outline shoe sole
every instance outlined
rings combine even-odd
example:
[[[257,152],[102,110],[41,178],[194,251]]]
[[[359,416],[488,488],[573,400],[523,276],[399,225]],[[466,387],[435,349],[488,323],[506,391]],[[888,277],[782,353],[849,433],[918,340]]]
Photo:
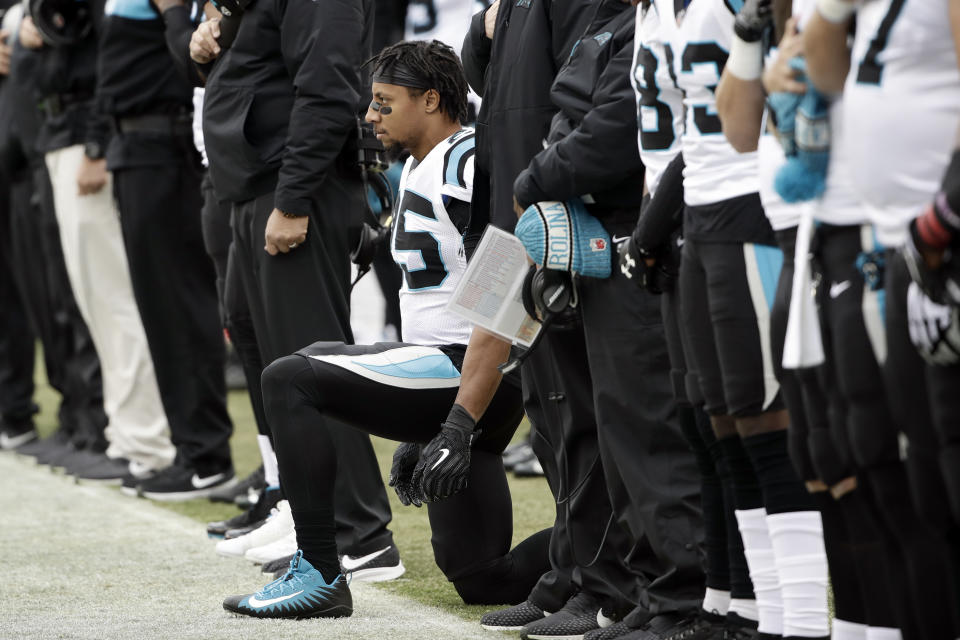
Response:
[[[380,567],[368,569],[362,569],[349,573],[351,581],[360,582],[380,582],[393,580],[398,578],[405,573],[405,568],[401,561],[398,565],[389,567]]]
[[[183,492],[161,492],[143,491],[139,494],[148,499],[163,502],[178,502],[202,498],[208,498],[213,491],[238,482],[235,477],[226,483],[203,489],[199,489]]]
[[[131,487],[121,486],[120,492],[124,495],[131,497],[139,497],[139,491],[137,487]]]
[[[291,619],[298,620],[325,617],[323,618],[335,618],[348,617],[352,616],[353,608],[342,605],[338,605],[331,608],[309,613],[302,613],[294,615],[258,615],[252,612],[245,612],[230,608],[225,603],[223,607],[225,611],[237,617],[264,619]]]
[[[528,635],[521,636],[527,640],[582,640],[585,634],[571,635],[558,635],[536,634],[528,634]]]
[[[507,632],[522,631],[523,626],[505,626],[489,625],[481,623],[481,627],[486,630]]]

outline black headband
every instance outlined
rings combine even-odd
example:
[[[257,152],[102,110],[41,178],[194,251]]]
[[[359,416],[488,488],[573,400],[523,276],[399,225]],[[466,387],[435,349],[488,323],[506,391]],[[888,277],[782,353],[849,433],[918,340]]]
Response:
[[[433,88],[432,83],[414,70],[408,66],[401,63],[394,63],[387,69],[382,67],[377,69],[374,73],[373,78],[373,82],[402,86],[410,88],[427,90]]]

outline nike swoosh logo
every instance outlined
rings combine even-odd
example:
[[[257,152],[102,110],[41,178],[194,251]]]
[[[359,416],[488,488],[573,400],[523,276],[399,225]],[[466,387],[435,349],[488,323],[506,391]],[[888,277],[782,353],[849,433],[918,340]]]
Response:
[[[851,287],[851,282],[848,280],[840,283],[833,283],[830,287],[829,292],[830,298],[836,298],[849,288]]]
[[[621,236],[614,235],[612,238],[612,242],[615,244],[619,244],[625,241],[629,238],[629,236],[625,236],[619,237]]]
[[[191,485],[196,489],[205,489],[219,482],[224,478],[226,474],[220,473],[205,478],[201,478],[196,474],[193,475],[191,479]]]
[[[343,569],[348,572],[354,570],[378,557],[388,551],[390,547],[388,547],[359,558],[353,558],[347,555],[343,555],[341,562]]]
[[[441,455],[440,457],[431,468],[431,471],[435,469],[449,456],[450,452],[448,448],[442,448],[440,451]]]
[[[276,604],[290,599],[304,592],[301,590],[294,593],[287,595],[275,598],[263,600],[259,600],[255,595],[249,596],[248,605],[254,607],[264,607]]]
[[[5,433],[0,434],[0,448],[5,450],[14,449],[37,437],[34,431],[29,431],[17,436],[10,436]]]

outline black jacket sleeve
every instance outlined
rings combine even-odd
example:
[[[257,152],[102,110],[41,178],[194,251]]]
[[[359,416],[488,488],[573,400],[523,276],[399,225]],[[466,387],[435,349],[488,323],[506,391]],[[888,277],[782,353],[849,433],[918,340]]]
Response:
[[[664,171],[653,197],[638,220],[633,236],[636,246],[649,253],[653,253],[669,241],[670,237],[682,224],[684,201],[683,172],[685,165],[682,153],[678,153]]]
[[[538,154],[514,182],[514,191],[519,204],[524,208],[536,202],[546,200],[563,200],[611,188],[643,169],[636,140],[636,105],[634,92],[629,82],[633,53],[632,37],[624,39],[598,79],[592,98],[592,108],[571,133]]]
[[[165,39],[173,61],[181,75],[193,86],[204,86],[204,80],[190,57],[189,47],[192,34],[196,26],[191,19],[188,5],[179,5],[167,9],[162,15],[165,26]]]
[[[288,73],[293,80],[295,96],[289,119],[289,127],[275,194],[275,207],[286,213],[305,216],[316,212],[311,194],[315,192],[318,182],[324,179],[357,124],[357,113],[361,99],[360,71],[364,58],[364,39],[366,16],[360,0],[324,0],[320,2],[289,0],[284,8],[280,27],[281,49]]]
[[[486,8],[473,16],[470,27],[464,39],[461,52],[461,58],[465,74],[470,86],[478,95],[483,96],[486,70],[490,60],[492,41],[486,37],[484,20]]]

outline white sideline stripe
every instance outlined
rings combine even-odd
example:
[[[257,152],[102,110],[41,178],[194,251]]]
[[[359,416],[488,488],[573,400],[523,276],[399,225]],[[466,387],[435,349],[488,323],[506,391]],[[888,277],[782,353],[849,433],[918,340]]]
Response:
[[[316,637],[347,640],[449,638],[502,640],[502,635],[482,629],[479,624],[393,594],[369,584],[354,582],[351,586],[356,610],[352,618],[336,620],[283,621],[236,618],[222,609],[221,602],[226,595],[255,592],[271,579],[241,560],[217,558],[202,524],[153,505],[148,500],[128,498],[112,488],[76,485],[70,478],[52,473],[8,452],[0,455],[0,514],[0,548],[7,552],[3,573],[4,595],[0,600],[0,638],[86,640],[144,638],[160,640],[289,640]]]

